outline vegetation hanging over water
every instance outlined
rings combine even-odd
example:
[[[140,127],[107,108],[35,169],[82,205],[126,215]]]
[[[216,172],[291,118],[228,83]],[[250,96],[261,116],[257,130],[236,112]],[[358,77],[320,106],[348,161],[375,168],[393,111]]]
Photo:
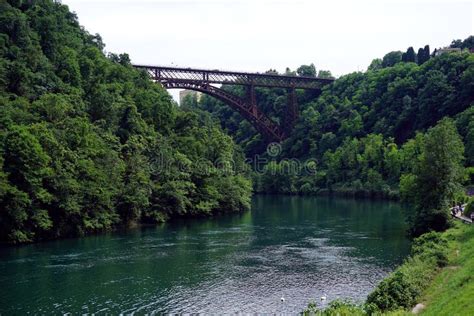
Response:
[[[139,221],[152,222],[162,221],[174,216],[212,214],[216,212],[239,211],[249,208],[251,184],[245,175],[225,166],[244,161],[243,157],[229,136],[225,135],[205,114],[179,110],[166,91],[149,80],[146,74],[133,69],[126,54],[104,56],[104,46],[99,35],[91,35],[81,28],[76,16],[65,6],[53,1],[12,1],[0,2],[0,240],[15,243],[77,235],[108,229],[116,225]]]

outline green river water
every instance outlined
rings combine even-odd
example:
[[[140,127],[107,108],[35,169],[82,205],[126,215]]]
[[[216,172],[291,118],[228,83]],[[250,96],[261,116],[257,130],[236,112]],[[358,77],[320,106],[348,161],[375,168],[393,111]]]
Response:
[[[301,312],[312,299],[323,306],[335,298],[348,298],[361,302],[381,279],[407,256],[410,244],[406,238],[401,204],[389,202],[320,197],[254,196],[251,212],[216,217],[176,221],[153,227],[145,227],[95,236],[40,243],[26,246],[0,248],[0,314],[9,314],[120,313],[250,313]],[[319,300],[325,294],[327,301]]]

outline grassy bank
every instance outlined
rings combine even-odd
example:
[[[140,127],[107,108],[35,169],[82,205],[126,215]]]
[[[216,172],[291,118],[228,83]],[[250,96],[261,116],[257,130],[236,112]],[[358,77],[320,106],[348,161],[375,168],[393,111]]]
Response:
[[[474,315],[474,226],[468,225],[456,222],[452,228],[442,233],[427,233],[415,239],[410,257],[399,267],[380,283],[369,296],[364,305],[355,305],[348,302],[334,301],[324,310],[319,310],[315,304],[310,304],[304,314],[327,315],[410,315],[413,307],[418,303],[422,303],[426,307],[421,311],[421,315]]]
[[[435,277],[428,288],[423,294],[422,301],[427,307],[422,315],[474,315],[474,226],[457,223],[456,227],[450,230],[446,233],[453,241],[450,248],[449,265],[440,271]]]

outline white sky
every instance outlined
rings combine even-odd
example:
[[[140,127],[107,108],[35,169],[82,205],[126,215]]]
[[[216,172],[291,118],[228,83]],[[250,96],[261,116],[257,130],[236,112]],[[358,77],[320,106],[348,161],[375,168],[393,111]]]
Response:
[[[317,69],[328,69],[336,76],[359,70],[365,70],[373,58],[380,57],[391,50],[403,50],[412,45],[416,50],[428,43],[432,49],[447,45],[454,39],[463,39],[474,33],[474,1],[378,0],[337,1],[323,0],[140,0],[133,1],[119,0],[62,0],[78,15],[80,23],[92,34],[99,33],[105,42],[107,51],[117,53],[127,52],[133,63],[247,71],[265,71],[271,68],[283,72],[287,66],[294,70],[302,64],[314,63]]]

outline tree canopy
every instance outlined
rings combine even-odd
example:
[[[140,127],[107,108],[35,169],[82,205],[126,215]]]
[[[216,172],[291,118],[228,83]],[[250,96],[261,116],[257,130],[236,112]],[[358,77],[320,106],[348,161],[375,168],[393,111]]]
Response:
[[[244,156],[234,143],[206,113],[179,109],[162,87],[150,81],[146,73],[134,69],[127,54],[103,54],[104,44],[99,35],[91,35],[80,26],[76,17],[66,6],[54,1],[1,1],[0,9],[0,241],[16,243],[84,234],[136,222],[153,222],[162,221],[174,216],[208,215],[220,212],[242,211],[249,208],[251,184],[244,168],[231,168],[234,164],[243,163]]]
[[[452,185],[463,181],[463,166],[474,166],[474,55],[467,51],[447,53],[439,56],[431,56],[428,44],[416,53],[412,46],[403,54],[398,51],[388,53],[381,59],[374,59],[366,72],[356,72],[342,76],[323,89],[321,95],[308,91],[296,91],[300,117],[289,138],[282,142],[282,153],[276,157],[265,156],[266,144],[250,124],[224,104],[209,97],[203,97],[196,107],[210,112],[244,149],[248,157],[263,155],[271,163],[261,172],[254,176],[254,189],[260,192],[300,194],[317,194],[336,193],[354,196],[375,196],[398,198],[401,190],[403,195],[421,195],[422,181],[426,186],[431,182],[421,179],[421,161],[430,157],[428,165],[445,162],[439,170],[448,172],[448,162],[457,165],[449,176],[441,173],[437,176],[452,184],[437,187],[435,182],[426,190],[438,195],[444,202],[433,205],[419,201],[416,214],[421,213],[423,208],[430,211],[438,210],[447,215],[446,202],[454,198]],[[257,88],[257,106],[276,122],[282,122],[286,113],[286,90]],[[285,169],[288,159],[300,161],[300,166],[310,159],[316,166],[316,172],[308,173],[302,167],[293,177],[277,172]],[[446,217],[434,219],[427,227],[438,229],[446,223]],[[223,86],[227,90],[243,95],[240,86]],[[452,156],[443,156],[440,148],[452,148]],[[437,139],[438,148],[430,147],[433,139]],[[439,130],[446,131],[445,136],[435,136]],[[313,66],[303,66],[297,69],[309,69]],[[447,123],[446,116],[454,120]],[[285,73],[293,73],[288,68]],[[464,153],[465,160],[460,161]],[[435,172],[427,169],[426,173]]]

